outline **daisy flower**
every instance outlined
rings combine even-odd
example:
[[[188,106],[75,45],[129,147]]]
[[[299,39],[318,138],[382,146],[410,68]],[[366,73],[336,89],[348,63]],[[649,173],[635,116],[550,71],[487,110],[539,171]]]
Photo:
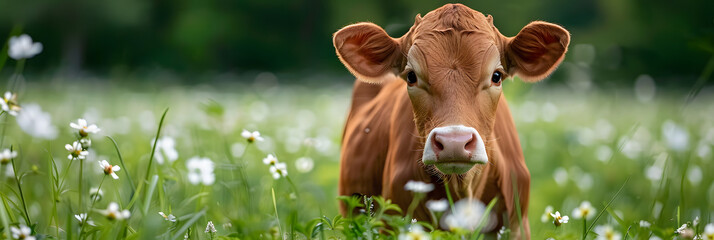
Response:
[[[706,240],[714,240],[714,223],[710,223],[706,225],[703,232],[701,236],[701,239]]]
[[[430,183],[427,183],[419,181],[415,181],[409,180],[405,185],[405,189],[416,193],[427,193],[433,190],[434,189],[434,185]]]
[[[448,215],[444,218],[443,223],[447,229],[459,229],[472,231],[478,227],[481,223],[481,219],[482,219],[485,212],[485,205],[477,200],[471,199],[463,199],[454,204],[454,211]]]
[[[572,215],[574,219],[583,219],[583,218],[587,220],[590,219],[595,216],[596,210],[597,209],[594,209],[589,201],[585,201],[580,204],[580,206],[573,210]]]
[[[157,153],[155,156],[156,161],[160,164],[163,164],[165,159],[170,163],[171,163],[178,159],[179,155],[175,147],[175,140],[168,136],[164,136],[157,140],[156,145],[157,143],[156,149]],[[151,143],[152,148],[154,143],[153,140]]]
[[[172,214],[167,215],[163,212],[158,212],[158,214],[162,216],[165,220],[172,222],[176,222],[176,217]]]
[[[553,222],[556,227],[568,222],[569,221],[569,217],[564,215],[562,217],[558,210],[553,214],[550,215],[553,217]]]
[[[0,164],[4,165],[10,163],[13,158],[17,157],[17,153],[16,151],[12,151],[9,149],[5,149],[0,152]]]
[[[99,210],[98,212],[102,214],[108,218],[110,220],[123,220],[129,218],[131,214],[128,210],[120,210],[119,205],[115,202],[111,202],[106,210]]]
[[[549,222],[553,220],[553,219],[551,215],[553,213],[554,209],[553,207],[549,205],[550,206],[546,206],[544,214],[541,217],[541,221],[545,223],[545,222]]]
[[[263,163],[267,165],[274,165],[278,163],[278,159],[272,154],[270,154],[265,158],[263,159]]]
[[[12,235],[13,238],[15,239],[32,240],[37,239],[33,236],[31,236],[31,229],[28,227],[24,225],[19,225],[19,227],[17,227],[11,226],[10,228]]]
[[[401,233],[398,238],[400,240],[430,240],[431,238],[429,234],[430,233],[425,232],[421,226],[421,225],[416,224],[412,224],[409,232]]]
[[[208,185],[212,185],[215,181],[214,168],[214,164],[209,158],[193,157],[188,160],[186,164],[188,171],[188,178],[189,182],[195,185],[200,184]]]
[[[91,226],[96,226],[93,221],[88,219],[88,217],[87,213],[79,213],[81,214],[77,214],[73,216],[79,221],[80,225],[84,223],[86,219],[86,223]]]
[[[434,212],[442,212],[447,210],[449,206],[449,204],[448,200],[444,199],[440,199],[442,200],[430,200],[426,202],[426,207],[430,210]]]
[[[17,99],[17,94],[12,93],[8,91],[9,92],[5,92],[0,101],[0,105],[3,111],[4,111],[13,116],[17,116],[18,112],[22,109],[21,108],[18,104]]]
[[[100,129],[94,124],[88,125],[87,121],[84,119],[82,119],[81,118],[77,120],[77,123],[71,122],[69,126],[80,131],[79,132],[79,133],[81,137],[87,137],[90,133],[94,134],[99,132],[102,129]]]
[[[21,36],[15,36],[10,38],[9,43],[8,56],[16,60],[26,59],[31,58],[36,55],[40,53],[43,49],[42,43],[37,42],[33,42],[31,37],[26,34],[22,34]]]
[[[95,202],[96,201],[99,201],[103,196],[103,191],[101,189],[95,188],[90,188],[89,195],[92,199],[96,198]]]
[[[122,170],[120,166],[113,165],[115,166],[109,164],[106,160],[103,160],[99,162],[99,165],[102,170],[103,170],[106,175],[110,175],[115,179],[119,179],[119,177],[115,172]]]
[[[617,232],[609,225],[601,225],[596,227],[595,226],[594,232],[598,235],[595,240],[618,240],[622,239],[622,235],[618,232]]]
[[[81,160],[85,159],[89,152],[83,149],[82,144],[78,141],[76,141],[71,144],[66,144],[65,146],[66,150],[70,152],[69,156],[68,154],[68,159],[72,160],[76,159]]]
[[[281,163],[279,162],[272,165],[270,167],[270,171],[274,179],[276,179],[276,180],[282,177],[286,177],[288,173],[287,170],[287,166],[285,163]]]
[[[265,140],[261,137],[259,132],[257,131],[250,132],[250,131],[244,129],[241,134],[242,137],[247,139],[246,140],[250,143],[252,143],[256,141],[262,141]]]

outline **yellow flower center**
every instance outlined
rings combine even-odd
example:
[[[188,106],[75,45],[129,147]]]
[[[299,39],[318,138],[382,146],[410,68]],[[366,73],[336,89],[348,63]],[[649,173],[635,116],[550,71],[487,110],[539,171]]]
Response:
[[[104,173],[108,175],[112,173],[113,172],[112,165],[107,165],[104,170]]]
[[[247,138],[247,140],[250,144],[251,143],[255,141],[255,137],[253,136],[249,136],[251,137]]]

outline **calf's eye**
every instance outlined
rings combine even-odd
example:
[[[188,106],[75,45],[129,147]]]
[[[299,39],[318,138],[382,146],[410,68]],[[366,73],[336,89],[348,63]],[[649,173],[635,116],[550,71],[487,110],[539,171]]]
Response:
[[[492,79],[491,79],[494,84],[499,85],[501,85],[500,84],[502,80],[502,73],[498,71],[495,71],[492,75]]]
[[[411,71],[407,73],[407,78],[406,80],[409,85],[412,85],[416,83],[417,81],[417,77],[414,71]]]

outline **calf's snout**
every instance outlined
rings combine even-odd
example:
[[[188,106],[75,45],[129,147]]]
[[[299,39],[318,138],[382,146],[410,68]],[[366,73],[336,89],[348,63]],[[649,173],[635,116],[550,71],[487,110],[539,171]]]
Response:
[[[488,161],[488,157],[485,148],[484,142],[477,130],[473,128],[460,125],[450,126],[434,128],[429,134],[426,141],[422,160],[424,164],[433,164],[442,172],[446,174],[462,174],[469,170],[476,164],[483,164]]]

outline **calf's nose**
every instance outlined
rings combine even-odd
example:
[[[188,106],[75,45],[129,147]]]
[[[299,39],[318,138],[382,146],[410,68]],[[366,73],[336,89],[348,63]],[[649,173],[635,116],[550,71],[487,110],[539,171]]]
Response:
[[[438,127],[432,130],[428,135],[423,154],[422,160],[424,164],[433,164],[441,171],[445,173],[455,173],[460,174],[464,173],[470,169],[476,164],[482,164],[488,162],[488,157],[485,149],[485,145],[480,135],[474,128],[459,125],[455,126]]]

